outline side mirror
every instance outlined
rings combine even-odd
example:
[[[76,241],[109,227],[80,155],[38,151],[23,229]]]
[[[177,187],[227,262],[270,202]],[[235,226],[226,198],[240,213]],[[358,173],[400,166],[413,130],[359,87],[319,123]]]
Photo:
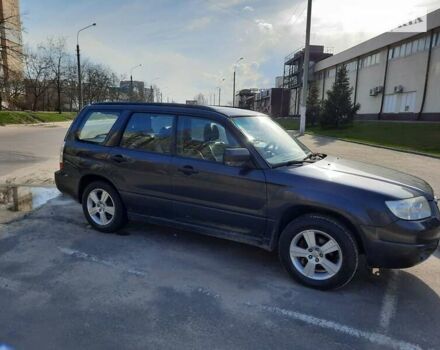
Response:
[[[248,162],[251,158],[251,156],[248,149],[244,148],[226,148],[224,152],[224,158],[223,156],[224,163],[225,165],[234,166],[242,166]]]

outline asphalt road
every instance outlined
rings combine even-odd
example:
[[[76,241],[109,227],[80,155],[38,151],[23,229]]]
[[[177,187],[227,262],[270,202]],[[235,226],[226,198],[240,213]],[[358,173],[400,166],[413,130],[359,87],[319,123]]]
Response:
[[[279,264],[276,255],[253,247],[185,232],[137,223],[133,223],[123,231],[123,235],[102,234],[91,229],[83,218],[80,205],[60,196],[23,219],[0,227],[0,341],[18,349],[289,349],[438,349],[440,338],[438,327],[440,323],[440,255],[431,257],[428,261],[414,268],[395,272],[383,271],[378,277],[369,273],[362,267],[352,283],[339,291],[321,292],[305,288],[293,282]]]
[[[57,123],[55,124],[25,125],[0,127],[0,176],[4,176],[22,168],[51,160],[54,164],[58,164],[59,150],[68,127],[69,123]]]

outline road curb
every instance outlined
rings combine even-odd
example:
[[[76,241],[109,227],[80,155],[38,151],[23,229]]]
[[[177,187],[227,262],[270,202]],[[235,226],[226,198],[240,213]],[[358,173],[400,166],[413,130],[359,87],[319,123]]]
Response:
[[[310,136],[315,136],[330,139],[342,141],[350,143],[358,144],[383,149],[391,150],[404,153],[414,154],[416,155],[428,157],[436,159],[440,159],[440,156],[438,156],[421,152],[409,150],[405,150],[388,146],[378,145],[360,141],[356,141],[335,137],[321,135],[317,134],[309,133],[305,133]],[[287,131],[293,134],[297,137],[298,131],[294,130],[289,130]]]

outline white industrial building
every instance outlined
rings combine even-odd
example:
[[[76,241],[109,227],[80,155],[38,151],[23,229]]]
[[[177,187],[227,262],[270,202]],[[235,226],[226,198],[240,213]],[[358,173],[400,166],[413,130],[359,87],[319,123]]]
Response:
[[[361,105],[357,118],[374,119],[426,120],[440,120],[440,8],[417,20],[423,22],[425,32],[403,32],[395,31],[387,32],[344,51],[318,61],[312,62],[312,84],[316,84],[320,92],[321,99],[326,98],[326,93],[335,81],[336,71],[341,65],[346,65],[353,90],[353,101]],[[290,114],[298,114],[301,83],[294,86],[289,86],[290,74],[285,67],[284,82],[285,87],[297,90],[297,94],[291,92]],[[300,66],[289,70],[294,74],[302,73]],[[302,49],[297,55],[302,55]],[[301,65],[301,59],[296,60]]]

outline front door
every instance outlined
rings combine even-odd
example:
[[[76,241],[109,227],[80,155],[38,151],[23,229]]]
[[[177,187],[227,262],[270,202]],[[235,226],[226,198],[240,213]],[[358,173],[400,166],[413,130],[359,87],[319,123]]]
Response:
[[[125,129],[119,146],[112,149],[110,158],[114,165],[115,170],[112,177],[117,184],[129,212],[145,215],[172,218],[173,214],[171,197],[172,193],[171,183],[172,153],[176,116],[164,114],[144,113],[133,113],[130,118]]]
[[[239,142],[222,124],[211,119],[186,116],[179,116],[177,129],[176,156],[173,161],[174,169],[172,181],[175,203],[175,215],[178,220],[187,223],[207,227],[229,233],[258,237],[263,236],[266,226],[266,186],[264,172],[251,166],[231,166],[223,163],[223,153],[226,147],[240,147]]]

